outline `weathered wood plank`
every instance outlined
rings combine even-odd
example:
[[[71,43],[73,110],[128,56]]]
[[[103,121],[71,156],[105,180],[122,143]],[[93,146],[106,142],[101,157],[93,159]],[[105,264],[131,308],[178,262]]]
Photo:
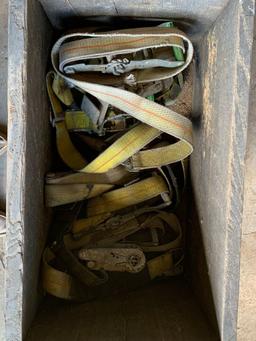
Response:
[[[256,37],[256,24],[254,27],[254,37],[252,58],[251,81],[251,87],[249,103],[248,129],[247,136],[247,142],[245,163],[244,184],[243,222],[242,224],[240,275],[239,303],[238,308],[238,341],[250,341],[256,339],[256,294],[256,268],[255,264],[256,254],[256,175],[255,171],[256,167],[256,137],[255,133],[256,129]]]
[[[1,45],[0,54],[0,130],[6,134],[7,128],[7,55],[8,23],[8,0],[4,0],[0,2],[0,47]],[[0,220],[0,341],[5,341],[5,276],[6,272],[5,251],[5,232],[2,230],[5,230],[5,222],[3,227]],[[5,211],[6,195],[6,153],[0,157],[0,210]]]
[[[5,135],[7,131],[7,68],[8,50],[7,46],[8,34],[8,0],[4,0],[0,2],[0,47],[1,45],[0,54],[0,129]],[[5,210],[6,198],[6,155],[2,155],[0,162],[0,209]]]
[[[246,151],[249,103],[251,57],[253,33],[254,11],[253,1],[231,1],[200,44],[197,68],[199,80],[195,98],[194,138],[195,150],[191,158],[191,170],[193,185],[199,217],[207,265],[212,292],[221,338],[225,340],[236,340],[236,331],[239,285],[240,238],[243,212],[243,195],[244,163]]]
[[[195,0],[191,1],[185,0],[174,1],[168,0],[150,0],[152,1],[136,0],[129,1],[117,0],[110,1],[102,0],[89,2],[81,0],[54,0],[50,1],[46,0],[40,0],[53,26],[60,28],[67,24],[67,19],[72,17],[76,19],[79,17],[102,16],[112,16],[117,17],[122,16],[129,17],[179,19],[179,21],[183,20],[186,24],[187,28],[191,27],[194,32],[199,32],[201,36],[206,30],[210,28],[227,4],[229,0],[212,0],[208,1],[202,0]]]
[[[1,232],[1,227],[0,230],[0,341],[5,341],[5,269],[6,265],[5,258],[5,234]]]

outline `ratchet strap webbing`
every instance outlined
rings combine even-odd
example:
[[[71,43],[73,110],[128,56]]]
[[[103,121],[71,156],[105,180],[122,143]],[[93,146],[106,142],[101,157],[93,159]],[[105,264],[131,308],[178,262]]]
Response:
[[[187,142],[181,140],[173,144],[158,148],[141,151],[141,149],[161,134],[161,131],[146,124],[140,124],[126,133],[109,147],[88,165],[79,170],[85,172],[92,172],[99,173],[104,172],[124,162],[131,168],[135,170],[158,167],[180,161],[190,155],[192,151],[191,139],[191,124],[189,120],[184,118],[188,122],[184,136],[187,136]],[[55,120],[57,145],[59,153],[65,163],[73,169],[78,170],[78,165],[85,164],[84,160],[71,142],[65,122],[63,118],[58,121]],[[56,113],[60,104],[57,98],[51,89],[48,82],[49,95],[56,118]],[[159,109],[170,110],[157,104],[126,91],[126,93],[137,97],[141,102],[146,101],[158,106]],[[175,132],[168,128],[169,134],[175,136]],[[47,78],[51,81],[49,73]]]
[[[182,258],[177,259],[177,252],[181,245],[182,234],[178,219],[174,215],[145,206],[155,204],[160,195],[165,203],[160,208],[170,205],[172,191],[162,171],[162,176],[154,174],[145,178],[144,173],[138,180],[136,175],[129,177],[125,174],[123,165],[129,169],[136,170],[155,168],[185,159],[192,151],[192,126],[190,120],[176,112],[173,107],[167,108],[134,93],[114,86],[130,86],[174,77],[184,70],[192,60],[193,52],[192,44],[182,31],[171,28],[158,27],[126,30],[103,33],[74,33],[60,38],[53,47],[51,57],[54,70],[47,75],[47,87],[53,110],[58,152],[65,162],[72,170],[78,170],[81,174],[72,174],[57,178],[48,178],[46,188],[47,206],[56,206],[87,198],[86,218],[70,221],[68,229],[62,230],[61,239],[45,250],[43,257],[43,287],[49,293],[60,298],[84,301],[97,297],[101,297],[126,288],[137,287],[160,276],[179,274],[178,267]],[[67,85],[76,88],[83,93],[87,93],[133,117],[141,122],[120,137],[91,162],[87,163],[76,149],[69,136],[68,127],[91,129],[90,122],[83,119],[82,110],[72,117],[72,111],[75,107],[73,101],[72,93],[67,89]],[[80,248],[99,247],[120,247],[120,244],[126,248],[130,244],[137,245],[146,255],[146,267],[138,273],[127,277],[125,273],[95,272],[77,259],[76,254]],[[157,67],[146,68],[135,60],[127,68],[133,73],[117,76],[92,72],[80,72],[69,75],[67,70],[79,70],[79,62],[105,57],[131,54],[152,48],[153,57],[150,61],[150,65],[156,62]],[[176,48],[183,50],[184,61],[174,64],[167,62],[168,67],[160,67],[158,51],[162,48]],[[177,142],[152,149],[143,149],[163,133],[173,136]],[[110,172],[117,167],[124,174],[113,179]],[[62,106],[62,102],[67,108],[68,116],[66,121]],[[88,63],[81,70],[89,70],[93,64]],[[144,67],[135,69],[134,64]],[[144,201],[145,205],[136,207]],[[126,211],[134,207],[133,212]],[[103,68],[110,66],[104,63]],[[115,185],[121,187],[113,189]]]
[[[97,196],[111,189],[114,185],[104,184],[93,185],[87,184],[68,184],[64,185],[60,184],[54,185],[45,185],[45,200],[47,207],[54,207],[71,203],[83,200]]]
[[[56,140],[58,151],[61,157],[66,164],[71,168],[75,170],[78,170],[86,166],[86,162],[73,144],[70,138],[65,122],[63,118],[63,111],[61,103],[58,98],[53,91],[52,87],[52,83],[54,78],[54,72],[49,72],[46,77],[46,81],[48,94],[51,104],[55,122],[56,128]]]
[[[191,151],[190,147],[185,145],[183,147],[183,142],[178,142],[178,143],[159,148],[150,149],[137,152],[125,161],[125,165],[128,169],[139,170],[150,168],[160,167],[171,163],[180,161],[190,155]],[[173,104],[168,107],[173,110],[174,110],[179,114],[186,116],[191,113],[191,106],[186,102],[190,102],[192,83],[192,68],[191,65],[185,73],[185,77],[184,84],[178,97]],[[65,111],[65,120],[68,131],[71,127],[78,127],[82,129],[88,129],[91,123],[87,123],[88,118],[84,112],[80,111]],[[59,86],[56,85],[54,90],[60,100],[73,103],[69,95],[70,90],[59,75],[55,75],[54,80],[58,79]],[[122,142],[121,140],[117,143],[122,147]],[[124,140],[129,139],[126,136]],[[133,135],[137,134],[136,130]],[[110,153],[112,149],[110,146]]]
[[[129,169],[136,171],[153,168],[158,168],[162,166],[181,161],[186,158],[191,154],[191,147],[187,144],[182,141],[177,142],[177,143],[152,149],[148,149],[140,151],[134,154],[126,160],[123,164]]]
[[[114,225],[114,226],[121,225],[132,220],[132,219],[136,219],[144,214],[148,214],[152,212],[158,211],[168,206],[169,206],[170,202],[168,200],[171,198],[168,196],[165,202],[161,204],[153,205],[146,205],[140,208],[133,207],[133,209],[129,213],[125,213],[121,214],[116,212],[109,212],[97,215],[79,219],[75,220],[72,226],[72,233],[75,239],[79,239],[83,235],[90,231],[95,229],[95,226],[105,228]]]
[[[48,248],[46,248],[43,255],[42,274],[42,282],[44,290],[48,293],[62,299],[84,302],[97,298],[105,297],[111,294],[116,293],[123,292],[133,288],[138,288],[159,277],[177,275],[181,273],[176,263],[173,258],[173,251],[171,250],[155,257],[147,261],[146,266],[140,273],[131,275],[124,273],[111,273],[107,282],[97,287],[95,286],[86,286],[75,277],[64,271],[59,270],[53,263],[56,262],[56,255]]]
[[[126,31],[106,34],[90,34],[80,33],[68,35],[61,38],[57,41],[52,50],[52,63],[56,73],[64,78],[68,84],[71,84],[83,92],[87,92],[99,99],[127,113],[140,121],[145,123],[134,128],[119,139],[104,152],[88,165],[81,169],[82,172],[104,172],[122,163],[141,149],[163,132],[175,137],[180,141],[171,145],[167,155],[169,164],[175,162],[188,156],[193,151],[192,142],[192,128],[190,120],[180,115],[173,111],[154,102],[128,91],[114,87],[107,86],[87,82],[85,72],[82,81],[74,79],[75,76],[68,76],[61,72],[59,53],[62,45],[69,39],[95,37],[90,39],[81,39],[84,41],[102,39],[107,42],[101,46],[101,52],[91,56],[102,55],[109,43],[109,39],[115,45],[127,38],[131,43],[131,40],[147,40],[147,45],[152,39],[154,47],[161,46],[165,40],[171,38],[183,39],[187,45],[186,60],[182,66],[172,69],[172,77],[186,68],[191,61],[193,53],[193,48],[191,43],[187,37],[181,32],[174,29],[158,28],[157,30],[151,28],[151,31],[147,29],[141,33],[137,30]],[[74,59],[80,47],[72,49],[72,55],[74,55]],[[120,52],[123,51],[121,43],[119,47]],[[62,50],[62,61],[65,58]],[[76,43],[77,40],[69,43],[70,44]],[[96,44],[98,49],[101,44]],[[167,152],[165,147],[163,152]]]
[[[160,176],[156,175],[148,178],[112,191],[108,191],[114,186],[109,184],[64,184],[46,185],[45,188],[46,202],[48,207],[53,207],[79,201],[86,199],[90,199],[88,201],[87,212],[88,216],[96,215],[115,211],[130,206],[135,205],[158,196],[162,194],[170,191],[166,181]]]
[[[55,265],[57,260],[56,255],[50,248],[46,249],[43,256],[43,265],[42,272],[44,289],[49,293],[60,298],[71,300],[86,301],[93,298],[108,294],[122,287],[127,280],[126,274],[120,273],[118,275],[122,282],[117,282],[114,274],[110,273],[107,282],[95,275],[77,260],[68,249],[72,249],[72,246],[66,237],[64,252],[65,268],[67,272]],[[175,274],[175,269],[176,265],[173,256],[173,251],[180,247],[181,237],[181,228],[178,220],[175,215],[162,212],[157,212],[142,223],[138,224],[133,218],[128,232],[126,226],[118,226],[116,235],[110,230],[105,233],[105,240],[102,245],[116,245],[111,243],[119,240],[117,238],[122,238],[141,229],[147,229],[148,230],[156,228],[165,229],[163,224],[167,224],[175,233],[173,240],[168,243],[161,245],[146,246],[139,242],[138,245],[146,252],[160,252],[161,254],[149,259],[146,264],[146,268],[137,275],[132,276],[132,285],[139,286],[160,276]],[[83,248],[87,246],[92,240],[96,241],[104,236],[104,234],[96,235],[84,240]],[[86,275],[88,271],[90,276]],[[67,257],[72,259],[66,260]]]
[[[67,248],[63,242],[63,237],[65,233],[68,233],[73,222],[77,217],[81,208],[81,204],[75,204],[77,205],[63,207],[55,211],[52,228],[51,227],[49,238],[49,244],[52,248],[46,248],[43,255],[43,265],[42,269],[43,279],[43,285],[49,293],[55,293],[57,297],[65,297],[68,292],[72,297],[81,296],[81,298],[88,299],[88,294],[78,289],[86,286],[94,286],[102,284],[106,281],[106,276],[101,272],[94,273],[80,263],[72,252]],[[69,268],[69,275],[66,275],[64,269]],[[55,270],[56,265],[61,270]],[[55,265],[51,263],[55,261]],[[76,277],[76,281],[72,279]]]
[[[72,226],[72,235],[76,238],[74,239],[78,239],[83,235],[95,229],[95,227],[104,229],[108,227],[122,225],[134,219],[138,219],[138,217],[141,217],[146,214],[150,214],[152,212],[158,212],[166,206],[168,206],[168,202],[167,204],[162,204],[155,206],[146,206],[133,210],[128,213],[124,214],[119,214],[115,212],[114,214],[110,212],[94,216],[79,219],[75,220]],[[133,220],[136,221],[138,220]]]
[[[90,297],[88,292],[80,282],[66,272],[59,270],[54,266],[51,263],[55,261],[56,257],[54,253],[49,249],[51,248],[46,248],[43,255],[42,262],[42,282],[44,290],[48,293],[59,298],[70,300],[84,301],[88,300],[93,297]]]
[[[95,159],[84,168],[79,171],[85,172],[100,173],[108,171],[110,169],[119,165],[148,144],[161,134],[161,132],[153,127],[146,124],[141,123],[130,130],[121,137],[103,152]]]
[[[88,230],[82,230],[79,238],[77,234],[69,233],[64,236],[64,243],[69,250],[79,249],[85,247],[88,245],[92,245],[95,247],[109,247],[115,243],[126,238],[140,230],[158,229],[163,230],[165,226],[171,229],[175,234],[175,239],[166,243],[158,245],[154,242],[151,243],[147,242],[141,242],[134,240],[127,239],[127,244],[136,244],[145,252],[165,252],[171,249],[179,248],[182,236],[181,227],[177,218],[175,215],[162,211],[151,209],[145,214],[141,214],[137,216],[130,215],[130,219],[123,221],[120,216],[120,221],[116,220],[114,225],[112,225],[113,218],[108,219],[105,223],[96,225],[92,228]]]
[[[100,173],[105,172],[112,168],[117,166],[126,161],[130,164],[130,168],[136,170],[148,168],[153,168],[179,161],[190,155],[192,151],[192,145],[183,141],[178,142],[164,147],[142,151],[139,151],[157,137],[161,135],[161,131],[143,123],[131,129],[109,147],[94,160],[86,166],[83,158],[72,143],[64,120],[61,105],[58,99],[52,90],[50,83],[52,80],[52,72],[47,74],[47,87],[53,110],[55,117],[57,147],[60,155],[65,163],[71,168],[85,172]],[[146,99],[142,100],[152,103]],[[127,90],[126,94],[131,94]],[[158,105],[161,108],[168,109]]]
[[[112,169],[104,173],[55,173],[49,173],[46,178],[46,184],[51,185],[62,184],[60,185],[73,184],[104,184],[121,185],[127,183],[132,180],[136,178],[137,174],[129,172],[126,168],[122,166],[117,167]]]
[[[94,197],[110,189],[115,185],[124,185],[137,178],[137,174],[129,172],[122,166],[120,166],[103,173],[80,173],[62,174],[58,175],[50,174],[46,177],[45,194],[45,199],[47,207],[53,207],[70,203]]]
[[[136,205],[143,202],[151,199],[160,195],[164,193],[168,193],[169,190],[165,181],[161,176],[157,175],[148,178],[140,181],[125,187],[113,190],[103,194],[95,198],[88,200],[87,207],[87,215],[88,217],[100,214],[117,211],[130,206]]]
[[[164,47],[177,47],[181,49],[186,56],[184,63],[180,66],[172,68],[157,67],[143,70],[138,70],[132,71],[136,83],[142,83],[165,79],[175,76],[184,70],[189,64],[193,55],[193,45],[183,32],[175,28],[152,27],[150,28],[140,28],[93,34],[89,33],[76,33],[68,35],[60,39],[55,45],[59,51],[59,68],[60,72],[65,72],[65,66],[75,64],[80,61],[83,61],[88,59],[104,57],[112,55],[128,54],[151,48],[155,50]],[[106,83],[108,77],[107,73],[97,77],[97,83]],[[126,77],[120,77],[123,84],[126,83]],[[80,74],[80,79],[86,80],[86,76]],[[89,74],[89,82],[92,80]],[[72,41],[66,41],[71,39],[75,39]],[[119,77],[115,77],[117,81]]]

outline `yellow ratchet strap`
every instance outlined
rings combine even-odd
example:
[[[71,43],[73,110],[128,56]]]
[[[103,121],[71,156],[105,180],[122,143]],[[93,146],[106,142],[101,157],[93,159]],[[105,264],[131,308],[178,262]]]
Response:
[[[98,292],[96,290],[81,284],[76,278],[69,274],[56,268],[52,265],[55,259],[54,253],[48,248],[44,252],[43,256],[42,277],[42,282],[44,290],[48,293],[56,297],[64,299],[84,302],[101,295],[101,291],[104,284],[100,285]],[[140,286],[141,284],[141,279],[145,283],[158,277],[173,275],[177,274],[176,265],[173,259],[173,252],[171,250],[167,252],[147,261],[147,265],[143,272],[142,276],[140,276]],[[107,294],[112,293],[109,290]]]
[[[129,169],[133,171],[137,171],[145,169],[156,168],[183,160],[183,159],[188,157],[191,153],[191,148],[188,144],[184,144],[182,140],[177,143],[157,148],[153,149],[143,150],[138,152],[134,154],[126,160],[123,164]]]
[[[174,267],[173,256],[172,252],[167,252],[165,253],[160,255],[152,259],[147,262],[148,271],[150,276],[151,281],[152,280],[156,278],[161,276],[169,271]]]
[[[165,181],[162,177],[158,175],[154,175],[154,176],[122,188],[111,191],[103,194],[95,198],[88,200],[87,209],[87,215],[88,217],[109,212],[117,211],[130,206],[135,205],[158,196],[164,193],[168,193],[169,191],[168,187]]]
[[[68,165],[71,169],[78,170],[85,167],[86,163],[81,155],[74,146],[70,138],[66,125],[63,115],[63,110],[61,104],[59,100],[55,94],[52,89],[52,83],[55,76],[55,72],[49,72],[46,77],[47,89],[53,112],[56,129],[56,141],[59,154],[64,162]]]
[[[91,298],[86,289],[86,286],[81,284],[76,278],[69,274],[63,271],[58,270],[51,264],[56,258],[55,254],[51,250],[50,248],[46,248],[43,255],[42,266],[42,282],[44,290],[48,293],[56,297],[68,300],[83,301],[87,301]]]
[[[58,75],[56,74],[54,74],[54,76],[52,84],[52,89],[60,101],[67,106],[71,106],[74,102],[74,99],[71,90],[67,85],[64,79]]]
[[[96,129],[92,121],[88,115],[86,115],[86,113],[82,111],[77,110],[75,111],[66,111],[65,114],[65,120],[66,126],[69,131],[88,131],[90,132],[96,130]]]
[[[145,146],[161,134],[160,131],[148,125],[141,123],[127,132],[102,153],[94,160],[81,170],[83,172],[101,173],[110,170],[110,169],[119,165],[132,155]]]
[[[106,215],[101,215],[102,221],[104,217],[105,222],[103,224],[101,220],[96,221],[97,216],[92,217],[94,220],[95,225],[85,229],[84,227],[80,230],[80,234],[67,233],[64,237],[64,242],[66,247],[70,250],[84,248],[88,245],[94,245],[94,247],[110,247],[118,242],[121,246],[121,240],[126,238],[126,243],[130,245],[138,245],[143,252],[165,252],[169,250],[179,248],[181,245],[182,232],[181,227],[177,218],[174,214],[158,211],[154,212],[154,208],[146,213],[148,215],[142,214],[138,217],[136,217],[131,215],[130,219],[126,219],[122,220],[122,216],[116,216],[106,219]],[[166,230],[171,230],[175,236],[174,239],[163,244],[155,241],[149,242],[143,242],[140,240],[136,240],[136,236],[131,239],[128,236],[133,234],[141,230],[145,232],[148,230],[157,230],[158,228],[162,232]],[[75,221],[72,232],[78,228]],[[79,220],[76,222],[82,223],[83,221]]]
[[[85,247],[92,242],[101,241],[101,237],[105,235],[106,240],[101,245],[115,245],[116,241],[120,238],[124,237],[139,230],[155,228],[157,225],[165,223],[175,232],[175,236],[173,240],[166,244],[153,246],[143,252],[157,252],[161,254],[147,260],[147,266],[142,272],[140,279],[146,282],[162,276],[174,275],[179,273],[177,266],[181,259],[177,261],[174,260],[174,251],[181,246],[181,228],[177,217],[173,214],[157,211],[153,215],[140,224],[133,217],[128,223],[116,226],[116,231],[101,229],[97,232],[104,235],[98,235],[91,230],[91,236],[86,235],[79,240],[72,240],[68,234],[64,238],[65,246],[70,250]],[[93,273],[90,274],[91,277],[85,276],[85,281],[88,285],[82,284],[71,274],[60,270],[53,266],[56,255],[48,248],[44,251],[43,258],[43,265],[42,269],[43,287],[50,294],[60,298],[70,300],[85,301],[97,297],[100,293],[102,288],[98,279],[93,277]],[[82,265],[77,262],[76,266],[78,270]],[[138,242],[139,248],[142,243]],[[83,271],[87,272],[86,267]],[[97,280],[100,284],[96,285]],[[100,289],[97,291],[97,285]],[[94,286],[95,289],[90,288]]]
[[[54,260],[55,256],[48,247],[44,252],[43,257],[42,275],[43,283],[43,288],[49,293],[54,296],[65,299],[72,299],[71,290],[73,280],[71,276],[64,272],[58,270],[51,266],[50,262]]]

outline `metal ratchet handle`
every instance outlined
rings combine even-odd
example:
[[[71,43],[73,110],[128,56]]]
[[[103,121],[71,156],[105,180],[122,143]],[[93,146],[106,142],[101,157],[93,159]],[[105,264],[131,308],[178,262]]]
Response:
[[[78,72],[100,72],[109,74],[118,75],[132,71],[136,69],[147,69],[159,67],[170,68],[175,68],[180,66],[185,63],[182,61],[171,61],[159,59],[152,59],[136,61],[130,61],[124,57],[123,61],[122,59],[113,60],[107,64],[95,65],[91,65],[82,63],[73,65],[66,66],[63,71],[68,74],[72,74]]]

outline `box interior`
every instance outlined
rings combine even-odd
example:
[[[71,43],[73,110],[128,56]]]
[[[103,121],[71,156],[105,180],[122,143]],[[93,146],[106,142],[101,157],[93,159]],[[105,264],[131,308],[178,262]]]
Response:
[[[79,1],[66,2],[42,1],[28,1],[26,11],[27,29],[26,42],[26,68],[27,82],[26,91],[27,109],[25,139],[30,152],[26,154],[24,186],[24,235],[22,311],[22,331],[27,340],[55,340],[59,339],[92,340],[156,340],[160,339],[177,340],[218,340],[220,336],[230,338],[235,331],[238,281],[233,275],[239,266],[239,229],[232,229],[234,224],[239,222],[242,200],[239,195],[242,184],[232,188],[231,167],[240,173],[240,164],[234,164],[230,151],[234,149],[234,139],[239,139],[242,132],[232,130],[236,120],[243,117],[237,107],[234,96],[235,79],[239,73],[237,65],[238,56],[234,54],[240,43],[238,39],[242,7],[235,1],[197,1],[190,5],[185,1],[176,6],[164,1],[161,5],[153,1],[150,7],[142,3],[114,1],[114,6],[106,6],[104,0],[85,4]],[[51,161],[49,118],[49,106],[45,86],[45,75],[49,65],[49,51],[53,42],[63,29],[78,27],[91,21],[120,22],[120,18],[130,25],[131,19],[153,21],[170,18],[191,37],[195,47],[195,82],[193,107],[194,149],[190,164],[191,181],[186,196],[186,209],[183,217],[186,233],[186,269],[183,277],[164,281],[130,293],[80,305],[75,305],[42,295],[39,277],[39,265],[51,218],[51,211],[45,209],[43,181],[45,173],[50,169]],[[232,207],[234,198],[238,199],[237,204]],[[229,86],[225,83],[228,78]]]

